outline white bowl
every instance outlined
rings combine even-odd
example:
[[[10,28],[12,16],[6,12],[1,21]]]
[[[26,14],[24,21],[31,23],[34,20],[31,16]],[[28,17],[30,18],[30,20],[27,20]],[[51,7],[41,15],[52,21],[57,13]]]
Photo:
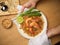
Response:
[[[42,12],[39,12],[43,15],[41,16],[44,22],[43,29],[39,34],[33,37],[29,36],[27,33],[23,33],[25,32],[21,29],[20,28],[20,24],[17,23],[16,19],[13,19],[13,22],[16,24],[18,31],[20,34],[21,35],[26,38],[29,39],[31,39],[39,36],[43,34],[47,29],[47,20],[45,16]]]

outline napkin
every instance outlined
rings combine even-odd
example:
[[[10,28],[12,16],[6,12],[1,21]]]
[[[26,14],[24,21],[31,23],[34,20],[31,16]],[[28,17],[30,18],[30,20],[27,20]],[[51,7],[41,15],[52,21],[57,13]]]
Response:
[[[35,38],[29,40],[29,41],[28,45],[51,45],[50,40],[49,42],[48,38],[46,34],[46,30],[43,34]]]
[[[48,39],[46,32],[46,30],[44,33],[37,37],[30,39],[28,45],[51,45],[51,41],[49,40]],[[17,6],[18,12],[19,13],[21,13],[21,9],[24,8],[20,5]],[[27,10],[27,8],[23,9],[26,10]]]
[[[21,13],[24,7],[20,5],[17,5],[18,14],[19,13]],[[24,11],[27,11],[29,9],[25,8]]]

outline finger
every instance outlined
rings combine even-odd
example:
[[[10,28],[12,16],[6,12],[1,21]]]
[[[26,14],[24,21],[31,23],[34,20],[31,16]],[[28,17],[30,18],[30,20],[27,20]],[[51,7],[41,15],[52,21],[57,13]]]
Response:
[[[29,2],[23,5],[25,8],[29,8],[33,5]]]
[[[23,12],[25,8],[24,5],[23,7],[22,5],[21,12]]]
[[[31,8],[36,6],[35,5],[35,4],[31,6]]]
[[[32,3],[32,6],[30,7],[35,7],[36,5],[36,3]]]
[[[47,36],[50,38],[52,33],[51,30],[48,30],[47,32]]]

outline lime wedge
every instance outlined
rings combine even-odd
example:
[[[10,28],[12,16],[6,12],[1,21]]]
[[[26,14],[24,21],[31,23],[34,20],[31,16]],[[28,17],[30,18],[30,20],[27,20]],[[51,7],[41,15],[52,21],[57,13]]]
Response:
[[[18,23],[23,23],[24,20],[22,16],[18,16],[16,20],[17,20]]]

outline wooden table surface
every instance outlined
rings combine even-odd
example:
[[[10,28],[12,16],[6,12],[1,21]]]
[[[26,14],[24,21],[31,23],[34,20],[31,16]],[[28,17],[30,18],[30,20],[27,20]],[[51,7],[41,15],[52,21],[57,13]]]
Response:
[[[0,45],[27,45],[28,44],[28,40],[21,36],[18,31],[15,24],[13,22],[13,26],[9,29],[5,29],[2,25],[2,20],[5,19],[10,19],[14,18],[17,14],[16,15],[2,16],[0,18]],[[39,10],[40,10],[44,13],[47,18],[48,22],[48,27],[49,29],[55,27],[56,25],[60,25],[60,0],[43,0],[39,2],[36,8]],[[51,38],[52,42],[52,45],[59,41],[60,41],[60,35],[56,36]],[[22,5],[28,1],[26,0],[22,1],[24,0],[20,0],[20,4],[22,4]]]
[[[16,6],[19,5],[19,0],[0,0],[0,3],[3,2],[4,2],[5,6],[6,4],[8,8],[8,11],[5,12],[4,10],[4,13],[1,9],[0,12],[0,16],[5,15],[14,14],[18,13],[17,12]],[[3,6],[0,6],[0,10],[2,7]],[[1,5],[2,4],[0,4],[0,5]]]

